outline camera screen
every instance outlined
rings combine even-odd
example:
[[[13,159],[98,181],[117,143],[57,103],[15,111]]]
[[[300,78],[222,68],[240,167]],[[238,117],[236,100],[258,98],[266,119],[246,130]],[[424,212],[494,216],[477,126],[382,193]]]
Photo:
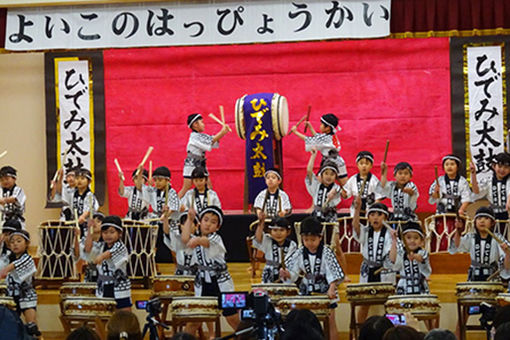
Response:
[[[480,314],[480,306],[470,306],[468,312],[469,315],[478,314]]]
[[[221,293],[220,298],[220,309],[235,308],[237,309],[246,308],[247,304],[247,300],[248,294],[247,292],[231,292],[227,293]]]
[[[137,300],[136,303],[136,308],[139,309],[146,309],[147,304],[147,300]]]
[[[386,318],[387,318],[395,325],[406,325],[406,320],[404,315],[402,314],[386,314]]]

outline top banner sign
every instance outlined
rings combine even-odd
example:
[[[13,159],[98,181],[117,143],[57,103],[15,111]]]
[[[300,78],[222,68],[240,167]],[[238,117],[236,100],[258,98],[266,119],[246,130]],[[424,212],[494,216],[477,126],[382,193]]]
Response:
[[[244,1],[225,0],[221,1],[192,1],[114,5],[30,8],[13,8],[8,10],[6,30],[5,49],[12,50],[75,49],[189,45],[206,45],[290,41],[320,40],[346,38],[369,38],[384,37],[390,35],[390,18],[391,0],[354,0],[332,1],[318,0],[292,1],[278,0]]]

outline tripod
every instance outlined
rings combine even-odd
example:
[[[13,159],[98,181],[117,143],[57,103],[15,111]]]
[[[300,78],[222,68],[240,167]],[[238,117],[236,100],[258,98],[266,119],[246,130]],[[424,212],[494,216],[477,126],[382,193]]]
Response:
[[[149,339],[152,340],[160,340],[158,332],[156,326],[160,326],[164,328],[165,329],[169,329],[170,327],[162,322],[158,321],[152,313],[148,313],[150,314],[146,317],[146,323],[143,328],[142,340],[144,338],[148,330],[150,332],[149,335],[150,333]]]

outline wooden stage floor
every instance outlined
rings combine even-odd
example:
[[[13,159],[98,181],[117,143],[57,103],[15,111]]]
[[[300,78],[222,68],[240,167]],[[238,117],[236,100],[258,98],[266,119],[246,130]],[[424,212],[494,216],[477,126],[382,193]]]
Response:
[[[442,307],[440,327],[454,330],[457,319],[455,290],[456,282],[465,282],[470,258],[463,255],[455,256],[444,254],[437,254],[432,258],[433,274],[429,283],[432,294],[438,295]],[[43,305],[38,310],[38,317],[45,339],[65,339],[62,329],[55,317],[58,310],[59,299],[58,290],[54,289],[38,289],[39,305]],[[260,283],[260,269],[256,278],[251,278],[250,263],[229,263],[229,270],[233,278],[236,291],[249,291],[252,283]],[[346,299],[345,290],[347,283],[342,283],[339,288],[340,305],[336,312],[338,329],[342,340],[348,338],[349,313],[350,308]],[[349,255],[347,273],[353,284],[359,281],[359,255]],[[148,299],[151,291],[147,289],[132,289],[132,301]],[[172,274],[174,265],[170,264],[158,264],[158,271],[162,274]],[[469,332],[467,339],[471,340],[486,339],[483,332]],[[145,311],[134,310],[138,317],[142,326],[144,322]],[[372,314],[384,314],[382,307],[376,307],[376,310],[371,311]],[[478,324],[478,317],[473,316],[469,324]],[[222,326],[223,333],[227,334],[228,329],[223,321]],[[45,311],[52,312],[47,315]],[[52,320],[47,320],[48,315]]]

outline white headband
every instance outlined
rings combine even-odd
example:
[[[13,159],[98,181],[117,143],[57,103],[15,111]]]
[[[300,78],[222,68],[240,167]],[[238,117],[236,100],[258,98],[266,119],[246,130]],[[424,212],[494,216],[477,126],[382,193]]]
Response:
[[[459,157],[452,155],[447,155],[442,158],[442,162],[444,162],[449,159],[452,160],[459,162],[457,163],[462,163],[461,159]]]
[[[495,217],[492,215],[488,213],[477,213],[474,218],[477,219],[479,217],[487,217],[493,220],[495,220]]]
[[[370,213],[375,212],[379,212],[385,214],[387,216],[389,216],[389,212],[383,209],[379,208],[369,208],[367,212],[367,217]]]
[[[10,240],[14,235],[18,235],[21,236],[28,241],[30,241],[30,237],[25,234],[21,232],[17,231],[15,232],[13,232],[9,237]]]
[[[274,170],[267,170],[264,175],[264,178],[267,174],[271,173],[275,174],[279,179],[282,179],[281,175],[276,171]]]
[[[365,158],[369,160],[373,163],[374,161],[373,157],[369,155],[359,155],[356,159],[356,163],[360,161],[361,159]]]
[[[195,121],[199,120],[197,119],[202,119],[202,118],[201,114],[198,114],[189,122],[188,127],[191,128],[191,127]]]
[[[109,227],[113,227],[121,231],[123,231],[123,230],[122,226],[116,225],[118,224],[110,223],[106,222],[108,223],[102,223],[101,226],[101,230],[103,230],[103,227]],[[108,228],[104,228],[106,229]]]
[[[333,171],[337,175],[338,175],[338,171],[337,168],[332,166],[327,165],[323,167],[320,170],[319,175],[321,175],[325,170],[329,169]]]

